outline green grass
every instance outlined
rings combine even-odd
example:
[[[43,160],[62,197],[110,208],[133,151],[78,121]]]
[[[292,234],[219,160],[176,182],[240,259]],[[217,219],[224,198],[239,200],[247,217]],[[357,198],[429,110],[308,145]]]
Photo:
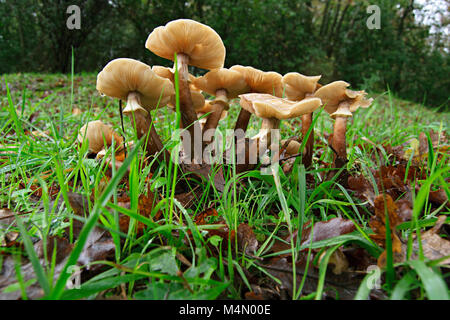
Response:
[[[364,248],[375,261],[382,250],[370,238],[368,204],[340,185],[337,179],[325,180],[322,174],[330,170],[323,164],[332,162],[333,152],[327,145],[327,138],[332,132],[332,121],[325,112],[317,113],[315,132],[316,138],[314,167],[306,171],[297,158],[292,171],[287,175],[280,169],[272,169],[272,175],[262,175],[258,169],[236,177],[233,166],[223,167],[226,183],[224,193],[219,192],[212,180],[197,185],[191,176],[178,177],[178,166],[161,166],[149,180],[150,188],[159,197],[149,218],[138,215],[139,197],[147,191],[148,166],[144,168],[140,148],[131,151],[124,164],[105,185],[106,165],[87,158],[87,144],[76,144],[77,132],[86,122],[99,119],[113,126],[116,132],[122,133],[117,101],[102,97],[95,91],[96,74],[77,74],[73,77],[64,75],[17,74],[2,76],[0,83],[0,198],[1,206],[23,214],[14,225],[0,231],[0,236],[12,231],[20,232],[23,247],[0,249],[5,254],[15,254],[31,261],[39,285],[44,291],[46,299],[94,299],[100,294],[107,296],[121,295],[131,299],[242,299],[254,284],[248,275],[256,275],[262,285],[281,283],[259,261],[266,261],[281,254],[269,252],[273,243],[308,224],[340,217],[356,222],[357,230],[353,233],[304,245],[292,239],[288,244],[289,264],[307,255],[307,264],[317,269],[316,292],[304,292],[309,273],[299,274],[295,268],[291,271],[294,299],[321,299],[326,287],[330,267],[328,261],[333,252],[343,246]],[[349,162],[346,168],[352,173],[362,173],[371,180],[371,170],[392,162],[384,148],[388,146],[409,146],[411,139],[418,139],[420,132],[449,132],[450,113],[438,113],[419,105],[397,99],[388,93],[373,95],[375,102],[369,109],[357,111],[348,127]],[[439,268],[420,254],[415,258],[396,265],[392,260],[380,275],[384,280],[382,289],[388,299],[448,299],[448,268]],[[439,214],[449,214],[447,205],[436,211],[428,199],[431,188],[444,188],[448,195],[449,155],[430,148],[425,181],[419,181],[421,188],[414,196],[413,221],[400,231],[405,239],[411,239],[414,232],[423,231],[428,222]],[[65,286],[70,274],[66,270],[76,262],[91,232],[97,225],[111,234],[115,248],[114,260],[96,261],[92,265],[103,265],[99,272],[82,284],[80,289],[68,290]],[[51,263],[42,265],[33,246],[36,240],[64,234],[69,229],[69,240],[74,246],[57,277],[53,276],[56,266],[56,252],[45,252]],[[246,255],[225,237],[208,237],[206,230],[213,229],[221,230],[224,222],[235,232],[241,223],[246,223],[254,230],[260,246],[254,256]],[[89,199],[90,215],[81,220],[85,223],[77,242],[73,240],[73,221],[79,219],[69,206],[68,192],[80,193]],[[173,127],[177,128],[177,114],[164,108],[153,112],[158,132],[169,147]],[[185,183],[187,193],[196,188],[200,191],[192,206],[185,208],[175,196],[178,183]],[[282,138],[301,136],[300,119],[282,123]],[[213,206],[219,214],[207,225],[195,225],[195,216]],[[130,207],[126,209],[117,202],[125,187],[120,180],[124,176],[129,180]],[[239,112],[238,104],[234,102],[226,120],[221,121],[220,129],[232,128]],[[370,293],[366,284],[372,280],[370,272],[361,282],[354,298],[366,299]],[[19,271],[14,289],[25,299],[25,288],[29,283]],[[130,224],[126,234],[120,230],[119,215],[130,216]],[[131,125],[126,125],[123,134],[129,142],[135,136]],[[322,259],[312,259],[311,250],[320,250],[324,254]],[[138,221],[146,226],[145,232],[139,236],[136,229]],[[34,185],[44,190],[41,197],[33,196]],[[260,121],[252,117],[251,129],[258,130]],[[153,220],[158,210],[163,214],[160,221]],[[71,112],[77,108],[83,112],[77,115]],[[190,262],[186,265],[180,257],[184,257]],[[92,189],[96,195],[91,203]],[[30,135],[35,130],[42,135]],[[411,251],[412,239],[408,244]]]

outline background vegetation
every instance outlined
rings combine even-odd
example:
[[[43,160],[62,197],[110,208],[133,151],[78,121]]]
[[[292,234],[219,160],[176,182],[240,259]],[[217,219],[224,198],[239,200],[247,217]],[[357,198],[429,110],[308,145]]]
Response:
[[[448,108],[449,76],[448,34],[443,31],[448,21],[441,20],[438,27],[421,23],[418,17],[424,14],[418,1],[408,0],[358,0],[232,0],[228,1],[210,0],[57,0],[0,0],[0,73],[31,72],[70,72],[72,46],[76,57],[75,71],[99,71],[109,60],[120,57],[128,57],[138,59],[150,64],[168,64],[144,48],[145,41],[149,33],[156,27],[178,18],[191,18],[211,26],[221,35],[227,49],[226,67],[236,64],[249,65],[268,71],[272,70],[282,73],[294,71],[310,75],[323,74],[323,84],[338,79],[344,79],[354,86],[380,92],[388,87],[398,96],[443,109]],[[82,14],[82,30],[68,30],[65,24],[69,16],[66,12],[68,5],[79,4]],[[381,30],[369,30],[365,25],[370,14],[366,12],[368,5],[378,5],[381,9]]]

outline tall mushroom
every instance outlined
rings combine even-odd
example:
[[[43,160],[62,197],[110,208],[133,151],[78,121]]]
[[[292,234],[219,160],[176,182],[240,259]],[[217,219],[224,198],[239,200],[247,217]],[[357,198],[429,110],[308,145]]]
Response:
[[[202,130],[205,131],[203,128],[207,121],[209,116],[211,116],[211,115],[213,111],[213,101],[209,100],[205,100],[205,103],[203,107],[199,109],[196,110],[199,120],[202,125]],[[224,110],[221,115],[220,119],[218,120],[222,120],[225,119],[228,114],[228,111]],[[207,116],[201,119],[200,118],[204,116],[204,115],[208,114]]]
[[[239,72],[243,75],[245,80],[250,88],[249,92],[254,93],[263,93],[273,95],[277,97],[282,97],[283,92],[282,81],[282,76],[274,71],[266,72],[262,71],[249,66],[245,67],[246,66],[236,65],[229,69]],[[243,108],[240,113],[238,119],[236,123],[235,130],[241,129],[246,131],[251,115],[252,114]]]
[[[149,133],[150,135],[146,150],[149,155],[153,155],[160,152],[164,147],[156,131],[152,122],[150,111],[159,107],[165,106],[170,100],[175,93],[172,83],[167,79],[161,78],[152,71],[150,66],[136,60],[124,58],[114,60],[107,64],[103,70],[98,74],[97,81],[97,89],[101,94],[127,101],[127,105],[123,112],[128,115],[137,128],[137,135],[139,139]],[[165,161],[169,161],[168,151],[165,151],[161,156],[166,156]]]
[[[189,78],[188,67],[189,65],[209,70],[223,67],[225,58],[226,50],[219,35],[210,27],[195,21],[187,19],[181,19],[172,21],[165,25],[154,29],[147,39],[146,47],[155,54],[161,57],[174,61],[175,53],[177,56],[177,64],[179,76],[180,104],[180,109],[184,128],[188,129],[191,136],[191,150],[194,150],[195,144],[195,132],[201,132],[200,123],[194,124],[198,119],[192,104],[192,100],[188,82]]]
[[[314,95],[322,100],[325,109],[335,120],[332,141],[332,146],[337,153],[337,157],[343,160],[347,160],[346,143],[346,130],[347,120],[359,107],[368,108],[374,100],[372,99],[365,99],[366,93],[365,91],[355,91],[347,89],[350,85],[346,82],[342,81],[335,81],[318,89]]]
[[[314,95],[314,93],[318,88],[318,82],[322,76],[306,76],[299,73],[292,72],[287,74],[283,78],[283,83],[286,97],[290,100],[296,101],[300,101],[306,98]],[[306,168],[310,167],[312,163],[313,150],[314,144],[314,130],[312,130],[305,145],[305,149],[303,153],[302,161]],[[309,129],[311,126],[313,118],[313,113],[302,115],[302,136],[305,138]]]
[[[196,87],[211,95],[215,96],[215,99],[211,102],[212,112],[209,116],[203,129],[205,133],[209,129],[216,129],[224,111],[229,109],[229,100],[236,98],[241,94],[248,92],[250,89],[242,74],[239,72],[223,68],[219,68],[208,72],[208,73],[201,77],[196,78],[193,83]],[[212,135],[210,141],[204,141],[204,147],[212,141]]]

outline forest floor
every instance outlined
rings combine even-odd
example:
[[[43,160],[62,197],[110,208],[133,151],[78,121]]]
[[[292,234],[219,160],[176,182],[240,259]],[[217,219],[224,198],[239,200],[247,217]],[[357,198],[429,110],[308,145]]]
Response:
[[[80,128],[91,120],[102,120],[130,142],[135,135],[127,118],[122,132],[118,102],[99,95],[95,89],[96,74],[65,75],[15,74],[0,77],[0,299],[294,299],[449,299],[450,253],[450,165],[449,139],[450,113],[437,113],[418,104],[395,98],[391,93],[370,94],[375,100],[370,108],[356,111],[347,128],[348,160],[344,171],[332,169],[333,151],[327,144],[333,129],[332,119],[324,112],[316,112],[314,158],[312,167],[306,170],[298,157],[286,160],[267,176],[259,169],[235,175],[235,165],[225,164],[215,167],[215,176],[203,180],[195,171],[188,172],[180,167],[162,165],[152,174],[139,148],[130,149],[126,157],[112,156],[124,166],[114,166],[108,163],[108,157],[98,158],[88,154],[87,143],[79,144],[77,139]],[[169,150],[173,145],[170,140],[175,127],[175,113],[164,108],[153,112],[156,128]],[[281,135],[285,139],[301,135],[301,119],[282,122]],[[220,126],[221,130],[233,128],[240,108],[236,100]],[[258,130],[261,122],[253,118],[249,127]]]

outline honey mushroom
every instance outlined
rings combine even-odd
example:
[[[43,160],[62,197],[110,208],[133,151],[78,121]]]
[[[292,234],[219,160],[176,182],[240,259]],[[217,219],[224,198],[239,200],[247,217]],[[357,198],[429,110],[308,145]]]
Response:
[[[263,93],[273,95],[277,97],[282,97],[283,92],[282,81],[282,76],[274,71],[266,72],[262,71],[249,66],[234,65],[229,69],[241,73],[250,88],[250,93]],[[245,131],[247,130],[248,124],[251,116],[250,112],[242,108],[236,122],[235,130],[241,129]]]
[[[189,74],[189,86],[191,94],[193,106],[197,114],[200,109],[204,107],[205,103],[205,98],[203,94],[192,84],[195,78],[192,74]],[[161,77],[169,79],[175,87],[175,79],[174,70],[170,68],[161,66],[152,66],[152,71]],[[175,109],[176,105],[176,98],[174,94],[168,104],[168,106]]]
[[[241,73],[236,71],[223,68],[210,71],[203,76],[195,79],[193,83],[196,87],[213,96],[216,98],[211,103],[211,113],[208,117],[203,129],[203,133],[209,130],[216,130],[223,113],[229,109],[229,100],[236,98],[241,94],[248,92],[250,89]],[[208,143],[212,143],[212,138],[215,134],[211,134],[209,139],[204,141],[204,149]]]
[[[200,138],[202,132],[193,104],[189,84],[189,76],[188,67],[189,65],[209,70],[223,67],[225,58],[226,50],[219,35],[210,27],[193,20],[185,19],[181,19],[172,21],[165,25],[154,29],[146,41],[146,48],[161,57],[174,61],[176,54],[177,60],[176,66],[179,76],[180,108],[181,116],[183,127],[187,129],[191,136],[191,151],[195,149],[195,132],[200,133]],[[191,152],[191,161],[194,157],[195,152]]]
[[[153,124],[150,111],[166,105],[175,93],[172,83],[168,79],[162,78],[155,74],[148,65],[133,59],[121,58],[114,60],[107,64],[97,77],[97,90],[104,95],[126,101],[127,105],[123,111],[130,119],[136,128],[138,140],[143,137],[149,135],[146,147],[146,151],[147,155],[152,156],[159,153],[158,160],[167,162],[171,159],[168,151],[164,148],[160,138]]]
[[[284,92],[288,100],[299,101],[314,95],[314,93],[319,87],[318,81],[320,80],[321,76],[306,76],[299,73],[292,72],[287,74],[283,77]],[[314,129],[313,127],[305,145],[305,148],[303,152],[302,161],[306,168],[310,167],[312,163],[314,140]],[[312,124],[313,118],[313,113],[309,113],[302,116],[302,133],[303,139],[305,139],[308,131]]]
[[[322,103],[319,98],[311,97],[298,102],[296,102],[266,94],[244,94],[239,96],[241,107],[250,113],[262,119],[262,126],[259,134],[251,139],[248,150],[253,150],[252,145],[256,143],[257,149],[257,153],[260,154],[268,148],[272,142],[271,129],[279,129],[281,120],[285,120],[295,118],[310,113],[319,108]],[[248,156],[246,155],[245,159],[247,160]]]
[[[115,144],[118,149],[115,151],[119,151],[124,140],[115,132],[111,126],[106,124],[99,120],[95,120],[97,121],[92,121],[84,125],[79,131],[77,139],[78,143],[82,143],[86,138],[88,142],[88,151],[91,153],[97,154],[106,148],[110,147],[114,139]]]
[[[337,155],[334,160],[334,166],[338,167],[342,165],[337,165],[337,159],[342,160],[338,163],[346,163],[347,159],[347,151],[346,136],[347,120],[352,117],[354,112],[359,108],[368,108],[374,100],[372,99],[366,99],[367,92],[363,91],[355,91],[347,89],[350,85],[346,82],[342,81],[335,81],[318,89],[314,95],[322,100],[325,110],[330,114],[331,118],[335,119],[332,140],[331,144]]]

